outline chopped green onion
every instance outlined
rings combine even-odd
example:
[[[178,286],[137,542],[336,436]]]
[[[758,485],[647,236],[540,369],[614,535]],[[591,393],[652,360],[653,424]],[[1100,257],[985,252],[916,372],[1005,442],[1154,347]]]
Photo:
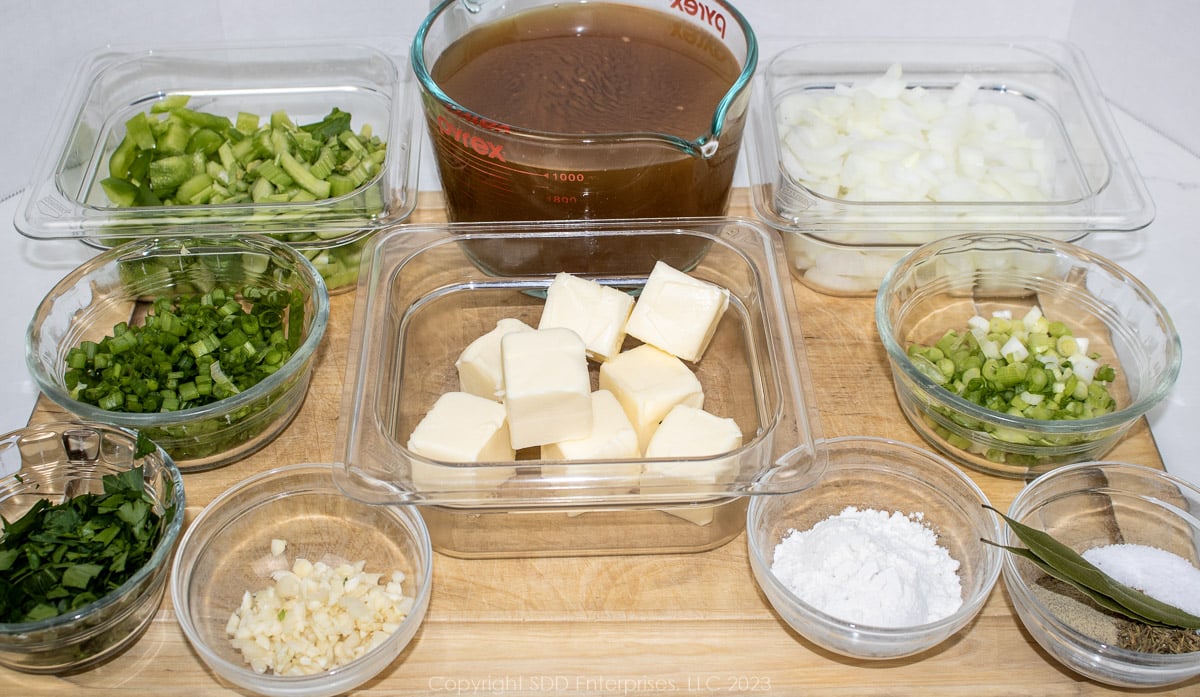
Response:
[[[950,330],[932,345],[911,344],[907,352],[914,367],[938,385],[974,403],[997,412],[1039,420],[1059,420],[1092,418],[1115,411],[1116,404],[1107,387],[1117,376],[1112,365],[1098,365],[1093,357],[1082,354],[1087,342],[1074,336],[1062,321],[1047,321],[1035,307],[1021,320],[998,314],[990,318],[976,317],[969,321],[967,331]]]
[[[235,289],[217,286],[207,293],[156,299],[142,326],[116,324],[111,335],[98,342],[85,341],[67,353],[64,381],[75,399],[115,412],[173,411],[200,406],[246,390],[277,370],[298,349],[304,330],[304,301],[298,292],[270,291],[248,286],[239,293]],[[289,329],[287,335],[277,330],[285,318]]]

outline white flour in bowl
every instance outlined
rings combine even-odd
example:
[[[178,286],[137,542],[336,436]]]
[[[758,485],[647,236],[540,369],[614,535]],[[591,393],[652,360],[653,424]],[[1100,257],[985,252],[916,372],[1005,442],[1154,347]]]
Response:
[[[901,627],[925,624],[952,615],[962,604],[961,584],[957,572],[960,564],[938,543],[936,534],[923,524],[923,513],[910,514],[848,507],[840,513],[821,521],[806,531],[789,530],[775,549],[772,571],[781,582],[800,599],[827,614],[849,622],[880,627]]]

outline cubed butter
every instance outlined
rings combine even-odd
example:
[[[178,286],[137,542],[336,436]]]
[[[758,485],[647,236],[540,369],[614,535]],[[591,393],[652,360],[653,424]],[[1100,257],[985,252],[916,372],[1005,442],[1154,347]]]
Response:
[[[620,350],[625,337],[625,325],[635,304],[631,295],[606,285],[566,273],[558,273],[550,285],[538,328],[543,329],[557,327],[567,328],[576,332],[583,341],[589,356],[598,360],[606,360],[617,354]]]
[[[592,424],[590,379],[584,343],[574,331],[564,328],[549,328],[528,332],[512,332],[503,336],[501,343],[501,357],[509,431],[512,446],[516,449],[587,437],[590,433]]]
[[[532,327],[516,318],[504,318],[499,320],[492,330],[480,336],[468,345],[460,355],[455,364],[458,374],[461,391],[499,402],[503,397],[504,388],[501,361],[501,340],[504,335],[516,331],[533,331]]]
[[[729,294],[727,289],[693,277],[658,260],[651,272],[626,325],[626,332],[630,335],[684,360],[695,362],[700,359],[712,338],[729,302]]]
[[[659,423],[673,407],[682,403],[701,409],[705,400],[701,383],[689,367],[676,357],[647,343],[619,354],[601,365],[599,373],[599,388],[613,393],[638,433],[639,450],[644,451]]]
[[[513,461],[516,455],[510,443],[504,406],[492,400],[463,392],[449,392],[440,397],[417,425],[408,439],[407,449],[421,456],[450,463],[473,463]],[[412,463],[412,480],[418,491],[469,488],[488,490],[496,487],[515,475],[515,468],[502,466],[438,465],[414,459]]]
[[[591,394],[592,410],[592,432],[585,438],[542,445],[540,457],[544,460],[596,460],[619,461],[594,465],[543,465],[542,472],[545,477],[562,477],[567,476],[602,479],[615,483],[618,488],[630,489],[637,485],[641,467],[637,433],[620,404],[612,393],[606,390],[597,390]]]
[[[690,461],[672,461],[667,458],[694,458],[718,455],[735,450],[742,446],[742,432],[733,419],[720,417],[700,409],[685,405],[680,405],[673,408],[664,418],[648,444],[645,453],[647,460],[642,478],[643,486],[661,485],[664,480],[714,484],[736,475],[736,462],[733,456],[700,462]],[[657,462],[652,459],[664,459]]]

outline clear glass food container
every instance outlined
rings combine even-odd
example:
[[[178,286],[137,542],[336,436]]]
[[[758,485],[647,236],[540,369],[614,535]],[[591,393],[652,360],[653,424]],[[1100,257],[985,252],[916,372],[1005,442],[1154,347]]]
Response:
[[[353,288],[363,241],[381,227],[405,220],[415,207],[419,140],[415,137],[417,100],[411,76],[392,56],[402,54],[407,44],[257,42],[253,44],[188,45],[168,48],[110,48],[91,53],[78,68],[76,81],[67,89],[59,120],[47,138],[47,145],[18,207],[14,225],[23,235],[38,239],[79,238],[104,248],[134,237],[266,232],[298,248],[312,260],[332,290]],[[311,200],[118,207],[106,194],[100,182],[110,175],[109,160],[127,133],[127,121],[176,95],[188,95],[187,108],[236,120],[239,112],[256,114],[264,126],[276,111],[283,111],[297,126],[319,122],[337,108],[352,115],[350,128],[362,135],[364,127],[386,143],[386,157],[376,173],[349,193]]]
[[[114,658],[134,644],[156,618],[168,581],[171,558],[184,526],[186,506],[183,478],[170,455],[159,446],[141,455],[139,437],[134,431],[93,421],[60,421],[29,426],[0,436],[0,515],[5,521],[5,531],[43,501],[53,506],[87,494],[99,496],[105,492],[104,479],[141,467],[143,487],[154,512],[161,517],[161,530],[150,556],[142,567],[133,571],[120,586],[76,608],[53,617],[26,622],[0,622],[0,666],[25,673],[58,675],[88,670]],[[6,567],[5,574],[17,574],[12,568]]]
[[[699,551],[724,544],[743,530],[746,495],[805,488],[819,475],[824,463],[813,442],[817,427],[806,360],[787,273],[780,266],[777,238],[754,220],[717,219],[409,226],[385,233],[375,240],[358,292],[337,448],[343,455],[338,482],[349,495],[377,503],[419,503],[437,550],[462,557],[652,553]],[[705,390],[704,410],[734,420],[742,432],[742,447],[719,455],[658,462],[721,472],[713,477],[655,479],[638,476],[648,460],[542,460],[521,450],[513,462],[452,463],[421,457],[406,447],[410,433],[440,395],[459,389],[455,360],[469,343],[509,316],[537,327],[548,285],[559,271],[569,271],[637,296],[656,260],[665,257],[692,276],[728,289],[731,300],[703,357],[689,365]],[[590,362],[592,389],[596,389],[597,363]],[[625,349],[640,343],[627,337]]]
[[[329,463],[297,463],[254,474],[228,487],[193,517],[182,537],[169,574],[172,609],[190,646],[214,675],[239,687],[244,693],[280,697],[328,697],[346,694],[387,672],[419,633],[431,600],[433,555],[426,526],[412,506],[370,506],[346,497],[334,484]],[[328,594],[339,593],[341,608],[322,608],[317,588],[301,593],[308,601],[310,627],[324,620],[339,649],[316,648],[306,657],[294,646],[285,648],[278,637],[289,637],[302,647],[314,632],[305,631],[299,623],[280,628],[272,639],[264,627],[261,641],[279,646],[271,667],[259,672],[231,639],[226,627],[248,594],[262,594],[277,587],[280,572],[293,568],[299,559],[332,567],[362,564],[361,573],[380,576],[378,587],[387,587],[399,571],[401,599],[393,606],[404,614],[377,636],[362,640],[370,649],[358,655],[352,641],[378,621],[378,609],[362,591],[373,586],[367,578],[352,576],[344,588],[329,588]],[[324,670],[276,672],[275,667],[309,658],[314,666],[336,655],[339,664]],[[338,630],[338,614],[354,610],[361,612],[361,624],[352,631]]]
[[[98,254],[64,277],[41,301],[28,325],[25,338],[25,356],[30,375],[43,394],[60,407],[83,418],[141,431],[168,452],[179,470],[190,473],[229,465],[261,449],[284,431],[304,403],[329,316],[329,295],[318,273],[295,248],[262,236],[246,235],[235,238],[150,238],[132,241]],[[101,342],[120,323],[143,324],[156,299],[203,294],[218,286],[294,294],[296,299],[280,318],[295,349],[277,370],[241,392],[209,403],[172,411],[114,411],[76,397],[67,379],[69,353],[86,342]]]
[[[938,455],[906,443],[879,438],[858,436],[829,439],[819,445],[827,454],[827,469],[818,483],[800,492],[753,498],[749,506],[746,537],[750,564],[757,583],[778,615],[790,628],[823,649],[856,659],[889,660],[929,651],[969,625],[984,607],[1000,575],[1002,551],[984,542],[1000,537],[999,519],[983,507],[991,502],[962,469]],[[937,543],[958,565],[955,571],[961,585],[961,606],[942,618],[909,626],[874,626],[869,622],[853,621],[830,612],[830,596],[822,604],[810,587],[798,592],[774,571],[778,545],[795,531],[804,532],[850,508],[913,516],[937,537]],[[902,586],[903,572],[882,568],[877,573]],[[845,598],[853,597],[855,583],[842,589]]]
[[[941,453],[960,464],[994,475],[1029,479],[1061,465],[1099,459],[1121,441],[1138,420],[1168,396],[1177,381],[1182,363],[1182,343],[1173,321],[1157,297],[1127,270],[1078,245],[1025,234],[977,233],[946,237],[920,246],[892,268],[883,279],[876,300],[875,319],[880,338],[887,355],[900,408],[914,429]],[[933,346],[951,330],[968,335],[973,316],[986,320],[1005,312],[1019,324],[1034,307],[1049,321],[1063,322],[1078,341],[1088,340],[1087,355],[1114,368],[1115,378],[1106,387],[1115,403],[1114,410],[1088,417],[1043,419],[989,409],[944,386],[908,353],[911,345]],[[1029,386],[1021,382],[1011,389],[1025,392]]]
[[[1080,554],[1092,548],[1119,544],[1148,546],[1177,556],[1194,566],[1200,565],[1200,488],[1160,470],[1137,464],[1109,461],[1080,463],[1048,472],[1027,485],[1011,503],[1009,517],[1043,532]],[[1063,612],[1061,603],[1055,603],[1055,581],[1029,560],[1007,553],[1003,559],[1004,585],[1016,614],[1027,632],[1049,656],[1071,670],[1095,682],[1132,690],[1151,690],[1182,683],[1200,675],[1200,651],[1168,653],[1128,648],[1120,639],[1093,636],[1096,625],[1085,626]],[[1001,543],[1014,546],[1021,544],[1011,529],[1006,528]],[[1099,624],[1112,624],[1114,635],[1120,618],[1108,617]],[[1088,603],[1082,606],[1098,614],[1105,612]],[[1188,686],[1179,685],[1179,692],[1189,691]],[[1188,683],[1194,692],[1195,680]]]
[[[976,231],[1029,231],[1073,242],[1095,231],[1124,232],[1142,229],[1154,219],[1154,205],[1082,53],[1070,43],[1050,40],[958,39],[932,40],[823,40],[790,45],[764,38],[764,69],[758,78],[747,145],[754,205],[759,217],[783,234],[790,269],[798,279],[819,292],[836,295],[873,295],[888,266],[916,246],[945,235]],[[866,85],[884,77],[891,66],[900,66],[901,96],[883,92],[877,101]],[[783,104],[804,104],[811,112],[787,126]],[[911,99],[910,107],[879,116],[880,101]],[[1030,184],[994,190],[1001,180]],[[934,101],[947,105],[945,114],[933,108]]]

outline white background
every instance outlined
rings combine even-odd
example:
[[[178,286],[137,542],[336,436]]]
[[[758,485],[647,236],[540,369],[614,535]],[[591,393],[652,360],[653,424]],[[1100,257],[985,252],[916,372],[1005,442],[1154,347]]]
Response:
[[[940,0],[924,2],[893,0],[742,0],[736,4],[763,37],[1041,37],[1069,40],[1083,49],[1156,204],[1157,218],[1138,238],[1138,250],[1116,258],[1156,292],[1178,325],[1185,349],[1183,373],[1172,395],[1149,418],[1168,469],[1200,484],[1200,461],[1193,456],[1192,432],[1200,422],[1200,302],[1192,284],[1200,264],[1195,239],[1200,210],[1200,106],[1200,44],[1193,33],[1200,24],[1200,3],[1184,0],[1158,0],[1152,3],[1121,0]],[[123,0],[5,0],[0,3],[0,92],[6,124],[0,131],[0,252],[4,261],[0,281],[0,433],[24,426],[38,394],[24,365],[24,331],[38,301],[53,284],[91,252],[77,242],[27,241],[11,227],[19,190],[25,185],[75,70],[87,53],[106,46],[167,47],[179,43],[228,40],[410,37],[429,7],[428,0],[371,0],[330,3],[326,0],[291,0],[287,4],[238,0],[158,0],[153,4]],[[422,165],[422,189],[437,187],[429,166]]]

